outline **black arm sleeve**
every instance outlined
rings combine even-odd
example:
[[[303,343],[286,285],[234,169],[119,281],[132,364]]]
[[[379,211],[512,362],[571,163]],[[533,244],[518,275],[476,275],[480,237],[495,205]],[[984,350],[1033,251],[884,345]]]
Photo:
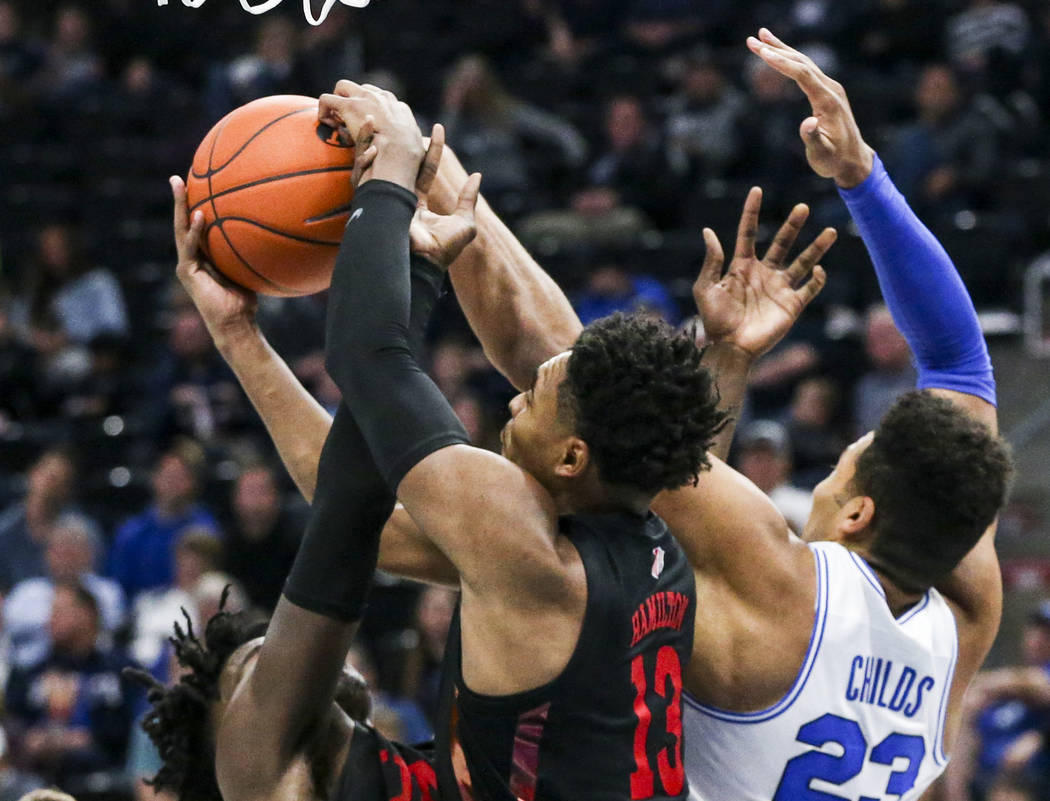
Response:
[[[322,451],[314,500],[308,525],[284,589],[285,596],[299,607],[336,619],[352,623],[360,618],[369,591],[378,553],[380,533],[393,508],[394,496],[381,476],[358,426],[345,403],[340,405]],[[411,351],[420,355],[429,318],[443,285],[444,272],[423,258],[413,256],[411,262],[411,284],[412,290],[408,338]]]
[[[465,431],[441,392],[417,364],[410,347],[410,265],[408,228],[417,203],[413,193],[387,181],[371,180],[362,185],[355,194],[355,206],[340,249],[330,291],[327,322],[326,365],[348,404],[389,487],[395,490],[406,473],[430,453],[453,444],[470,442]]]

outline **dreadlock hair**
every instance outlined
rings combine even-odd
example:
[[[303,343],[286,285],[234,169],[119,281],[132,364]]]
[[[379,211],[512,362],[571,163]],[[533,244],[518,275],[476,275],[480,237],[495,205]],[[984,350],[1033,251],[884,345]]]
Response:
[[[591,450],[601,481],[654,493],[697,482],[699,473],[710,467],[706,451],[727,420],[727,413],[718,409],[719,398],[712,374],[700,364],[702,353],[690,336],[674,333],[668,324],[643,316],[617,313],[589,324],[573,346],[567,366],[568,376],[559,388],[559,408]]]
[[[171,687],[164,686],[146,671],[126,668],[124,675],[147,688],[147,699],[152,707],[140,724],[160,753],[163,765],[157,774],[146,782],[158,790],[170,790],[181,801],[222,801],[215,773],[215,745],[210,723],[210,707],[219,697],[219,679],[228,658],[239,646],[265,633],[266,620],[257,613],[249,612],[230,613],[225,611],[230,586],[223,591],[218,612],[206,623],[203,644],[196,635],[190,617],[183,608],[186,627],[175,621],[173,635],[170,639],[179,665],[187,670]]]

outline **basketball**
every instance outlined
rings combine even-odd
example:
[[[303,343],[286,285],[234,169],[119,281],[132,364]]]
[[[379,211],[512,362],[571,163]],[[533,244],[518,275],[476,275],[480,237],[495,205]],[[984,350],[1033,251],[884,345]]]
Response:
[[[201,243],[207,259],[230,280],[259,293],[278,296],[308,295],[328,288],[354,193],[350,181],[354,156],[353,147],[344,145],[333,128],[317,121],[317,99],[289,94],[258,99],[230,112],[211,129],[197,149],[187,181],[187,199],[191,214],[199,208],[206,218]]]

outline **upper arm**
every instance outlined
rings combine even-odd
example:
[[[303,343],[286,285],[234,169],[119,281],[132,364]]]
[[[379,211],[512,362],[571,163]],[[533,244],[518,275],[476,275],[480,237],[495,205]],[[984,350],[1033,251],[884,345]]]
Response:
[[[459,584],[459,574],[452,562],[423,532],[408,513],[402,504],[398,504],[382,532],[377,568],[401,577],[432,583],[454,586]]]
[[[955,605],[965,628],[964,637],[975,640],[974,649],[980,652],[980,659],[974,669],[978,668],[997,633],[1002,609],[1002,583],[1000,566],[994,542],[997,521],[992,523],[975,546],[945,580],[938,584],[937,589]],[[927,391],[951,401],[978,421],[984,424],[994,433],[998,433],[996,408],[982,398],[953,390],[935,388]]]
[[[557,576],[564,574],[555,544],[557,516],[552,499],[539,483],[520,468],[499,455],[466,445],[454,445],[432,452],[409,471],[398,487],[398,497],[414,521],[457,570],[465,587],[476,594],[494,594],[504,598],[509,590],[532,598],[538,593],[557,595]]]
[[[738,594],[750,601],[781,603],[785,589],[798,585],[798,576],[811,574],[799,572],[803,559],[808,566],[811,559],[803,543],[792,535],[786,521],[768,497],[745,477],[710,454],[711,469],[701,474],[697,485],[663,492],[654,501],[652,509],[663,518],[671,532],[683,547],[695,572],[718,577]]]

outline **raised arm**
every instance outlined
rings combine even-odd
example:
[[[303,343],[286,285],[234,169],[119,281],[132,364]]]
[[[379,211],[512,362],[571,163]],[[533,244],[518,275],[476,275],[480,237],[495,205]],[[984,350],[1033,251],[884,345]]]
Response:
[[[817,263],[836,240],[835,229],[826,229],[787,267],[787,257],[808,216],[808,208],[801,204],[795,207],[774,238],[763,260],[755,252],[762,191],[754,187],[748,195],[739,225],[734,257],[727,272],[723,275],[724,253],[713,230],[703,230],[708,252],[693,291],[708,343],[702,360],[716,375],[721,407],[736,414],[742,403],[750,366],[784,336],[806,306],[823,288],[827,275]],[[768,498],[747,479],[723,463],[732,438],[732,425],[722,431],[711,454],[717,457],[710,472],[702,475],[697,486],[660,494],[652,507],[662,516],[685,549],[695,570],[718,575],[757,601],[762,593],[752,591],[757,584],[769,587],[768,572],[791,571],[790,561],[782,556],[792,544],[787,524]]]
[[[482,197],[476,208],[477,236],[451,264],[449,272],[460,305],[492,364],[519,390],[527,389],[538,365],[572,346],[583,327],[562,290],[538,264]],[[459,191],[468,176],[453,153],[445,151],[431,195],[433,209],[446,215],[454,209]]]
[[[313,503],[321,453],[333,421],[331,415],[315,400],[264,337],[255,322],[256,295],[225,280],[199,257],[199,223],[192,225],[186,208],[184,185],[179,177],[173,177],[174,225],[178,257],[177,276],[199,310],[216,345],[264,423],[282,461],[306,501]],[[423,536],[404,508],[398,505],[382,533],[378,567],[390,573],[412,579],[445,584],[458,584],[458,574],[441,552]],[[440,288],[433,275],[421,271],[413,273],[413,315],[428,316]],[[424,325],[418,322],[416,337],[421,343]],[[423,183],[418,189],[425,192],[429,185]]]
[[[873,262],[883,296],[896,324],[910,345],[918,370],[918,386],[948,398],[992,430],[997,431],[995,385],[989,356],[972,302],[947,252],[917,217],[894,186],[873,149],[864,142],[842,86],[822,73],[808,57],[783,43],[765,28],[757,38],[749,37],[747,46],[773,68],[795,81],[807,96],[814,113],[800,124],[810,166],[821,176],[834,179],[859,229]],[[995,524],[939,588],[957,606],[970,624],[981,662],[998,629],[1002,600],[1001,574],[993,540]]]
[[[349,96],[323,95],[321,113],[336,113],[345,125],[375,116],[377,152],[374,166],[355,192],[355,210],[341,246],[330,291],[326,348],[328,368],[359,424],[383,476],[421,528],[459,570],[464,594],[463,632],[505,646],[493,659],[497,672],[508,666],[515,645],[502,636],[515,619],[579,600],[562,591],[571,583],[556,547],[556,517],[552,498],[522,469],[495,454],[469,447],[461,425],[435,384],[420,370],[404,340],[408,309],[408,227],[417,202],[409,187],[413,186],[422,142],[409,108],[388,93],[351,84]],[[472,176],[461,192],[451,223],[457,221],[465,235],[443,260],[446,265],[471,238],[480,176]],[[545,662],[542,656],[526,664],[519,659],[511,671],[525,684]],[[470,598],[481,596],[485,603],[468,605]]]

